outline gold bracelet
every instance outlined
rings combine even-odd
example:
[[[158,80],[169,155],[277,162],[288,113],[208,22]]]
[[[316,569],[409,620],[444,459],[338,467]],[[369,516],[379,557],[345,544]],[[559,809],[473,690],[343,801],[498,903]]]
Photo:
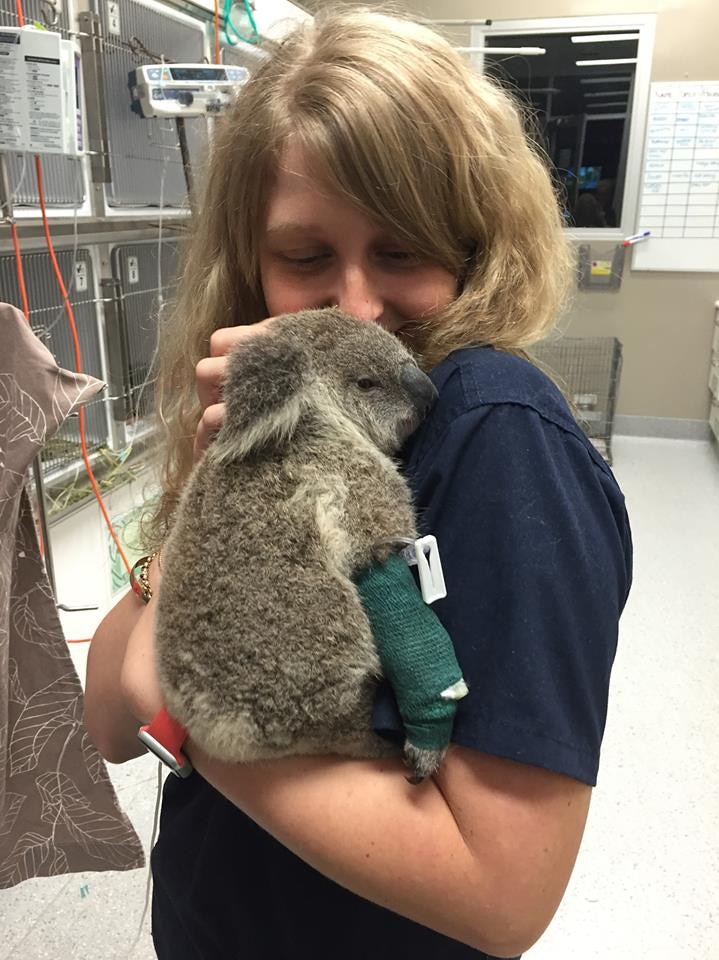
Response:
[[[145,556],[139,559],[133,566],[130,572],[129,578],[131,587],[134,593],[139,596],[142,601],[147,604],[153,595],[149,580],[149,567],[151,563],[155,558],[159,558],[159,550],[149,555]]]

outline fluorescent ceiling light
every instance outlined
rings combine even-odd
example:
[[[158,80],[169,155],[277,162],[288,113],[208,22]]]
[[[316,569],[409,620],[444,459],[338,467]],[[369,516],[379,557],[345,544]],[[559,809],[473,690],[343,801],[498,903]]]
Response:
[[[627,104],[626,101],[614,101],[610,102],[594,103],[586,105],[588,107],[592,107],[599,108],[603,109],[611,107],[621,107],[626,108]]]
[[[639,33],[625,33],[623,34],[613,34],[593,35],[589,34],[574,36],[570,37],[573,43],[590,43],[635,40],[639,40]]]
[[[628,74],[624,76],[612,76],[604,77],[584,78],[580,79],[580,84],[591,84],[614,83],[629,83],[631,78]]]
[[[621,58],[619,59],[607,59],[587,60],[575,61],[576,65],[580,67],[585,66],[615,65],[624,64],[637,64],[637,58]]]
[[[459,47],[455,48],[458,52],[465,53],[478,53],[508,55],[514,54],[519,55],[542,55],[546,54],[546,48],[536,47],[490,47],[483,46],[479,47]]]
[[[607,90],[609,91],[597,92],[586,92],[582,94],[586,98],[615,97],[623,95],[627,95],[629,91]]]

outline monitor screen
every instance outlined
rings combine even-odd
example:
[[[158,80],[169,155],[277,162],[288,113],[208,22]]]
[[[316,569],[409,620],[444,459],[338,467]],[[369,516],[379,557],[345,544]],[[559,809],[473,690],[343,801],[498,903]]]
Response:
[[[170,73],[173,80],[184,81],[217,80],[226,80],[226,73],[224,67],[170,67]]]

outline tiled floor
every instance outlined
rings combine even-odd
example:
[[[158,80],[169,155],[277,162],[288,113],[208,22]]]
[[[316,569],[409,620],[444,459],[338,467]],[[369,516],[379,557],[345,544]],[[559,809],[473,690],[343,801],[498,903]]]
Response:
[[[716,450],[700,442],[618,438],[615,443],[615,471],[628,499],[635,540],[635,584],[622,624],[620,647],[615,666],[602,765],[582,849],[567,895],[550,929],[527,957],[531,960],[705,960],[719,959],[719,696],[719,461]],[[127,873],[103,873],[44,879],[0,892],[0,960],[150,960],[154,955],[147,930],[133,950],[144,901],[146,870]],[[121,802],[147,846],[151,835],[157,767],[150,758],[111,769]],[[80,650],[73,649],[81,672],[84,664]]]

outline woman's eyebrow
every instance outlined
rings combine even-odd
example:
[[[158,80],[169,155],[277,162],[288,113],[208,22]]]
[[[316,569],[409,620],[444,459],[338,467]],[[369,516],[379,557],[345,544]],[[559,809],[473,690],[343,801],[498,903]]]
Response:
[[[296,220],[278,222],[268,226],[265,232],[266,239],[271,239],[278,236],[284,237],[290,234],[297,233],[304,233],[302,234],[315,233],[319,234],[323,232],[322,228],[318,225],[313,223]]]
[[[265,229],[264,240],[271,241],[277,239],[284,240],[291,239],[295,236],[301,235],[302,239],[326,237],[327,227],[313,222],[293,219],[272,223]],[[406,245],[406,242],[386,228],[378,227],[376,232],[372,239],[373,243],[385,243]]]

